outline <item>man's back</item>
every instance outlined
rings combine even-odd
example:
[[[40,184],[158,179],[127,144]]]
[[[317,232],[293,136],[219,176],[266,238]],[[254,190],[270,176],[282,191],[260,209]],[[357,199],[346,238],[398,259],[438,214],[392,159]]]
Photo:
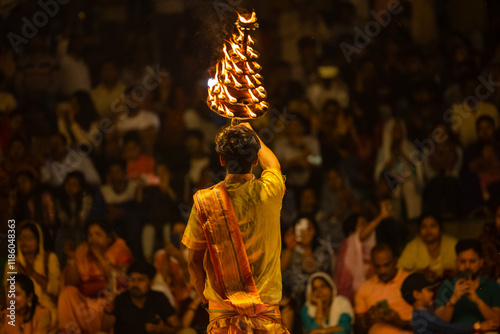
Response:
[[[272,169],[263,171],[261,179],[251,180],[252,174],[229,174],[225,180],[228,192],[232,202],[238,222],[254,279],[262,301],[267,304],[278,304],[281,298],[281,275],[279,254],[281,250],[280,219],[281,204],[285,189],[282,175],[279,171]],[[207,246],[199,219],[197,210],[193,207],[185,235],[191,242],[191,248]],[[210,300],[222,301],[218,293],[218,285],[209,256],[205,255],[204,266],[207,271],[207,279],[205,287],[205,296]]]

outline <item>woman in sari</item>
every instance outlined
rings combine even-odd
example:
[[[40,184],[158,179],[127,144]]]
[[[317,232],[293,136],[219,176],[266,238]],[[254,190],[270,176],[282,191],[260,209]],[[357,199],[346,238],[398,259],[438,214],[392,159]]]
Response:
[[[350,302],[346,297],[337,295],[336,287],[330,276],[324,273],[318,272],[310,276],[307,284],[306,293],[306,302],[301,311],[302,322],[307,334],[325,334],[336,333],[351,334],[351,326],[354,322],[354,312]]]
[[[38,224],[32,221],[27,221],[20,224],[18,231],[18,250],[16,260],[16,267],[18,273],[26,275],[32,280],[34,287],[34,291],[40,304],[44,306],[50,311],[52,322],[50,327],[56,329],[57,319],[57,312],[56,301],[59,291],[59,286],[60,270],[58,258],[55,254],[44,250],[44,240],[41,228]],[[11,271],[6,264],[5,273]],[[3,277],[8,277],[6,273]]]
[[[51,328],[51,315],[50,311],[39,303],[32,280],[28,276],[21,274],[17,274],[15,277],[15,298],[6,300],[10,303],[10,301],[15,301],[15,320],[13,323],[11,317],[6,316],[2,329],[0,325],[0,333],[5,334],[45,334],[52,333]]]
[[[131,263],[132,258],[130,250],[123,239],[118,238],[114,235],[112,226],[107,223],[89,223],[87,230],[87,240],[81,243],[73,253],[68,254],[69,259],[66,267],[63,272],[63,280],[65,284],[59,297],[58,305],[60,330],[65,333],[77,332],[86,333],[96,333],[100,331],[104,307],[108,300],[106,296],[115,293],[126,286],[125,268]]]
[[[334,252],[329,243],[321,238],[319,230],[315,221],[311,216],[305,215],[301,215],[296,219],[294,224],[285,232],[284,241],[286,246],[282,252],[281,259],[281,263],[283,286],[290,291],[290,295],[297,305],[303,305],[304,294],[307,281],[311,274],[318,272],[324,272],[332,276],[336,260]]]

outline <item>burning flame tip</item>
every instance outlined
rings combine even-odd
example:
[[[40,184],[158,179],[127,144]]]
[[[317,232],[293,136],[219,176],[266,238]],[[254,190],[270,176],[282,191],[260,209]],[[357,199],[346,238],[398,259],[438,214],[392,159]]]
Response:
[[[237,12],[236,12],[238,16],[238,21],[241,23],[246,24],[255,23],[257,19],[256,17],[256,13],[254,12],[253,12],[250,14],[240,14]]]
[[[255,42],[250,35],[250,31],[258,28],[257,19],[254,11],[250,14],[238,14],[238,19],[236,22],[237,32],[224,42],[222,48],[223,54],[221,59],[216,66],[216,72],[214,78],[215,83],[209,88],[207,102],[210,109],[219,114],[226,117],[256,118],[263,115],[269,106],[265,100],[267,93],[261,85],[262,77],[258,72],[262,69],[258,63],[259,53],[252,48]]]

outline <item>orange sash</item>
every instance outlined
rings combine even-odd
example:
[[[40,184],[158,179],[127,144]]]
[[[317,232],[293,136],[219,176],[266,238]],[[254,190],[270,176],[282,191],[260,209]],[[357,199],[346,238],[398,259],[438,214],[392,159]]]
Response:
[[[221,182],[214,187],[198,191],[194,197],[194,201],[202,224],[222,298],[237,310],[239,314],[254,315],[266,310],[269,306],[262,302],[253,277],[239,225],[225,183]]]

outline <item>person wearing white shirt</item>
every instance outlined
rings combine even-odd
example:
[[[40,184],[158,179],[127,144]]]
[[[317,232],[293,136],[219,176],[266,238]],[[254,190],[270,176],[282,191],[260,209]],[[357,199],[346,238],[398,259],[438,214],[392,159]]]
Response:
[[[99,176],[91,160],[85,155],[74,150],[69,150],[66,144],[66,140],[64,136],[60,134],[51,135],[50,142],[52,159],[48,159],[41,170],[41,182],[50,186],[55,187],[62,185],[67,174],[73,171],[80,171],[83,173],[88,184],[95,185],[99,185],[101,181]]]

